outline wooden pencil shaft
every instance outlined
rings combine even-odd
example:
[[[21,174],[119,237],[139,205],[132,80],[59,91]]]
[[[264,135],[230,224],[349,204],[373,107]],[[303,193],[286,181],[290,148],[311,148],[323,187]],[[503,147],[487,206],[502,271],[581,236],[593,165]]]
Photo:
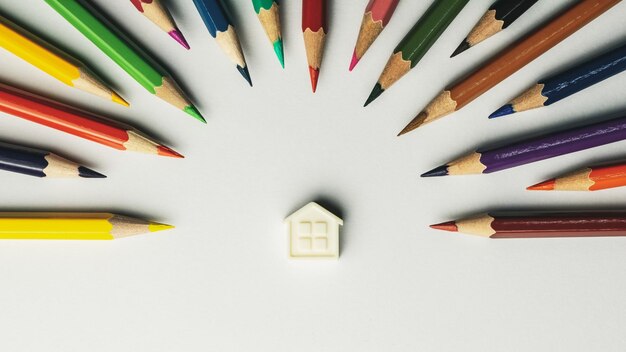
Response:
[[[491,224],[491,226],[495,232],[490,238],[522,238],[563,237],[586,237],[609,236],[626,236],[626,212],[580,212],[578,213],[568,213],[524,214],[506,215],[490,214],[494,219]]]

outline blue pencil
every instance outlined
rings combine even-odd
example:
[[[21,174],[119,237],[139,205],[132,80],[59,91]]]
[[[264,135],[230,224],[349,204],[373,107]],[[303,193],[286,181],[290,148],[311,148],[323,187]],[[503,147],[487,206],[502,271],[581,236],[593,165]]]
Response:
[[[218,44],[227,55],[232,62],[236,64],[237,69],[250,85],[252,86],[250,75],[248,70],[243,52],[234,26],[223,3],[223,0],[193,0],[194,3],[199,13],[212,37],[215,38]]]
[[[617,48],[593,58],[564,72],[555,75],[546,79],[540,80],[537,84],[491,114],[488,118],[494,118],[532,109],[550,105],[589,87],[626,70],[626,44]]]

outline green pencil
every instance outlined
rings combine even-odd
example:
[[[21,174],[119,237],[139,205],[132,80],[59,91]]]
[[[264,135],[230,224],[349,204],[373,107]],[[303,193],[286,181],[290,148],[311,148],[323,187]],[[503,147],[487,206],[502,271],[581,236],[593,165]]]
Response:
[[[127,43],[120,34],[113,31],[110,24],[99,19],[85,6],[76,0],[45,0],[48,4],[123,69],[132,77],[151,93],[180,109],[202,122],[206,122],[194,105],[190,103],[178,87],[177,83],[142,52]]]
[[[428,51],[449,25],[470,0],[435,0],[435,1],[406,35],[394,50],[394,51],[365,104],[367,106],[415,66]]]
[[[253,6],[259,20],[265,31],[268,38],[272,44],[276,55],[282,67],[284,68],[284,63],[283,42],[282,40],[278,0],[252,0]]]

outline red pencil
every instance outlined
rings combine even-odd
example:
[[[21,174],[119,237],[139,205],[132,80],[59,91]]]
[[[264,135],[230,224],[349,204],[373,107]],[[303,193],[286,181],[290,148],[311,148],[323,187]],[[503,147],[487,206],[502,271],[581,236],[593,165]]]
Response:
[[[155,142],[128,126],[114,122],[105,118],[53,100],[0,83],[0,111],[86,139],[120,150],[126,150],[179,158],[184,157],[168,147]]]
[[[302,0],[302,28],[311,82],[313,92],[316,91],[319,74],[323,53],[325,39],[327,31],[326,16],[326,0]]]

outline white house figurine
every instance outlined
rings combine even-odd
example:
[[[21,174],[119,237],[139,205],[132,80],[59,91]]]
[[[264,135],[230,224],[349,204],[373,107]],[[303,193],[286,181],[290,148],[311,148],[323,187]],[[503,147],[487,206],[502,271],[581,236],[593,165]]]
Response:
[[[343,220],[330,212],[315,202],[310,202],[289,216],[284,221],[288,227],[288,254],[289,258],[337,259],[339,256],[339,226],[343,226]]]

